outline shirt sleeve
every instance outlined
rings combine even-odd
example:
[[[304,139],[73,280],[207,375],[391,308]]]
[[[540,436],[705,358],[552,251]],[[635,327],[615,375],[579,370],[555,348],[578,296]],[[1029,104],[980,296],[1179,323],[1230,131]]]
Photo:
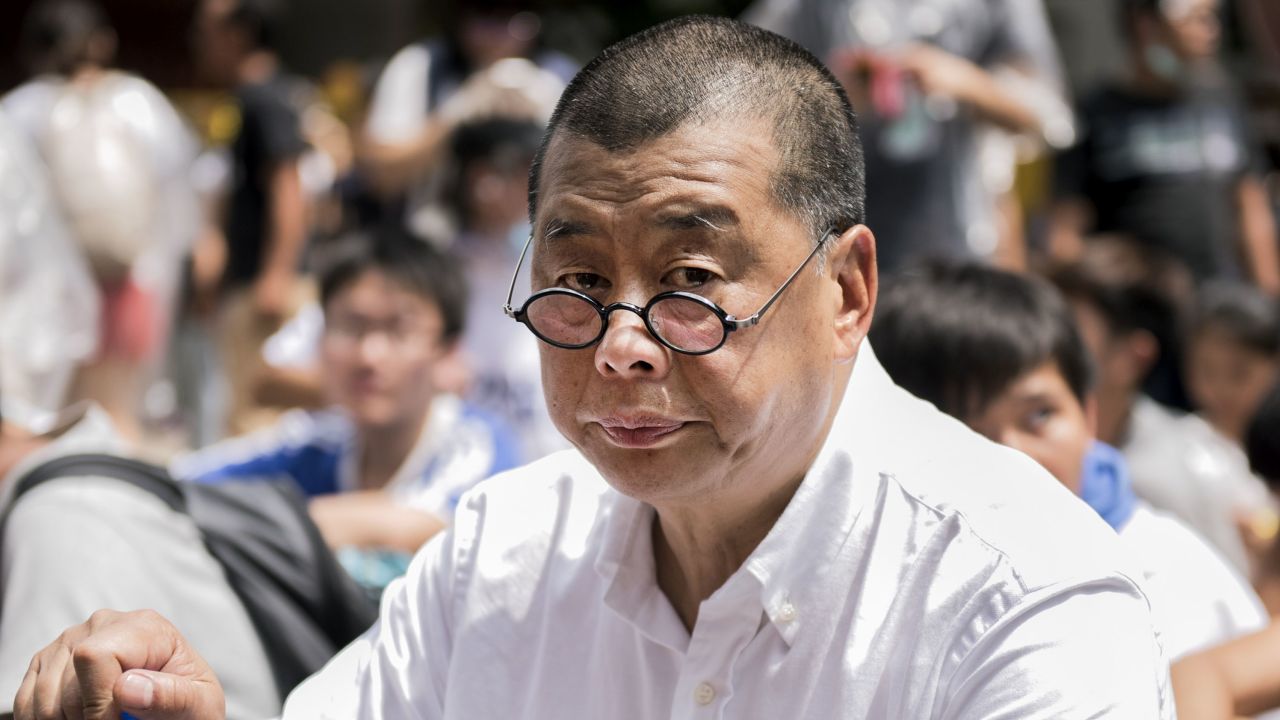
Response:
[[[950,684],[942,717],[948,720],[1048,720],[1052,718],[1113,718],[1117,720],[1171,720],[1175,717],[1167,662],[1157,638],[1148,604],[1137,591],[1120,592],[1108,587],[1093,587],[1036,600],[1020,611],[1015,608],[985,633],[962,662]]]
[[[297,113],[280,94],[279,86],[263,86],[255,89],[244,97],[242,121],[243,125],[242,132],[248,133],[257,140],[264,161],[273,164],[295,160],[307,150],[307,143],[302,134],[300,120]]]
[[[452,606],[456,591],[455,553],[459,552],[453,529],[437,535],[418,553],[405,576],[392,583],[384,593],[378,621],[374,626],[294,691],[287,700],[283,720],[336,720],[357,717],[384,717],[411,720],[437,720],[443,717],[453,633]]]

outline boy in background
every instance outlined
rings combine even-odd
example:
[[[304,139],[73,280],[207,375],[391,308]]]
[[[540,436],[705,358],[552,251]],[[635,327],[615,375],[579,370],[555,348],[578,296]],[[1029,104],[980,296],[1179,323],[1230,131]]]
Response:
[[[174,462],[174,475],[207,483],[286,475],[311,499],[311,514],[327,540],[357,579],[377,589],[402,572],[413,552],[448,523],[459,496],[478,481],[519,463],[513,437],[504,426],[436,388],[435,371],[453,353],[464,326],[467,292],[462,273],[453,260],[398,229],[384,229],[371,236],[359,236],[322,276],[320,291],[325,324],[320,344],[321,374],[336,406],[330,410],[291,410],[273,427],[214,445]],[[341,551],[347,548],[368,551],[363,554]]]
[[[1202,539],[1175,518],[1155,512],[1134,495],[1122,455],[1094,438],[1096,413],[1089,356],[1066,303],[1047,283],[974,264],[931,264],[903,277],[881,297],[870,339],[889,375],[899,384],[993,440],[1027,453],[1094,509],[1117,533],[1145,574],[1139,581],[1148,596],[1166,650],[1172,659],[1264,627],[1268,619],[1255,593]]]

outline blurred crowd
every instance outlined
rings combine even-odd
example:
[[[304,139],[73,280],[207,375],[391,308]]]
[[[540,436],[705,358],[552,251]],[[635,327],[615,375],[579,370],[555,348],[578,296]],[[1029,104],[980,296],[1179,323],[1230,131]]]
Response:
[[[546,414],[535,338],[501,311],[528,296],[529,278],[512,276],[529,235],[527,177],[559,95],[584,60],[550,45],[545,6],[533,0],[482,0],[431,5],[439,31],[384,58],[336,58],[323,78],[293,74],[278,51],[280,38],[304,30],[281,22],[279,1],[205,0],[193,4],[189,45],[206,94],[159,87],[115,62],[119,35],[95,0],[37,0],[26,13],[18,50],[29,79],[0,97],[0,414],[9,432],[52,438],[94,421],[100,447],[163,465],[175,477],[207,483],[285,476],[299,488],[327,545],[372,595],[405,570],[414,550],[448,523],[459,496],[477,481],[566,446]],[[1112,487],[1120,466],[1141,504],[1175,519],[1212,547],[1209,559],[1187,561],[1203,584],[1221,583],[1220,629],[1180,638],[1179,655],[1260,628],[1280,608],[1280,233],[1280,6],[1266,0],[757,0],[742,17],[793,39],[827,62],[857,109],[867,167],[868,224],[876,236],[886,315],[870,339],[897,381],[990,437],[1028,452],[1103,514],[1118,512]],[[1087,452],[1055,467],[1055,418],[1072,408]],[[1060,305],[1084,354],[1074,359],[1057,334],[1036,345]],[[984,295],[1010,276],[1052,295],[1041,313],[1036,295]],[[248,716],[280,702],[275,690],[231,700]],[[1067,394],[1019,385],[1047,366]],[[979,330],[925,327],[941,316]],[[10,463],[0,443],[0,473],[26,466]]]

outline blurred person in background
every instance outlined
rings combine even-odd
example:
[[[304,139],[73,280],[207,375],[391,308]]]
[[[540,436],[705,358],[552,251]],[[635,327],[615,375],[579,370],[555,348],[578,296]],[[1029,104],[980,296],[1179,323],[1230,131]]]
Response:
[[[205,253],[223,266],[196,269],[196,278],[218,283],[220,348],[230,390],[228,429],[233,433],[242,433],[271,423],[279,412],[261,405],[254,395],[263,370],[262,345],[305,302],[309,289],[300,272],[307,236],[307,204],[298,162],[308,148],[298,119],[302,85],[284,72],[275,50],[279,6],[270,0],[204,0],[199,7],[193,33],[198,64],[208,80],[235,93],[240,125],[232,143],[230,187],[217,224],[223,234],[210,240],[224,243],[224,253]],[[213,288],[199,286],[196,292],[208,294]]]
[[[1096,413],[1090,357],[1065,300],[1045,281],[972,264],[933,264],[905,273],[883,293],[870,338],[893,380],[994,441],[1027,453],[1090,506],[1118,533],[1122,544],[1142,570],[1141,586],[1148,595],[1165,651],[1173,659],[1265,627],[1268,618],[1254,591],[1203,539],[1176,518],[1155,511],[1134,495],[1122,454],[1095,439]]]
[[[280,476],[290,477],[311,500],[311,515],[354,578],[375,592],[404,572],[410,557],[427,539],[448,525],[459,496],[478,481],[518,464],[520,458],[511,431],[488,415],[437,388],[436,372],[457,349],[467,310],[466,282],[455,260],[401,231],[388,227],[374,232],[358,233],[340,244],[320,283],[323,329],[319,345],[322,384],[334,405],[324,410],[290,410],[273,426],[205,448],[173,462],[175,476],[207,483]]]
[[[1280,375],[1280,302],[1253,287],[1240,284],[1214,283],[1202,289],[1189,322],[1186,353],[1187,384],[1199,416],[1239,453],[1243,445],[1246,428],[1266,393]]]
[[[1087,97],[1080,106],[1081,141],[1059,159],[1049,241],[1051,255],[1067,260],[1079,254],[1086,234],[1119,233],[1172,252],[1190,268],[1199,281],[1217,277],[1245,278],[1273,294],[1280,293],[1280,257],[1273,214],[1261,181],[1260,153],[1246,125],[1246,117],[1234,87],[1217,62],[1220,35],[1219,0],[1125,0],[1121,5],[1130,55],[1130,76]]]
[[[40,427],[65,405],[68,390],[78,367],[95,355],[98,345],[99,321],[99,294],[83,254],[68,231],[43,164],[25,134],[13,124],[0,107],[0,401],[0,415],[30,427]]]
[[[452,132],[461,122],[487,115],[531,117],[545,123],[560,92],[578,68],[570,58],[540,46],[541,20],[530,0],[486,0],[449,2],[444,10],[444,34],[411,44],[394,55],[379,77],[371,97],[361,145],[361,161],[376,191],[394,204],[403,198],[409,223],[420,235],[432,235],[431,216],[419,217],[432,206],[438,192],[431,182],[432,172],[447,154]],[[489,72],[490,78],[476,82],[477,76]],[[506,62],[515,59],[524,60],[522,64]]]
[[[1096,368],[1096,436],[1124,454],[1136,494],[1151,505],[1179,517],[1206,538],[1243,574],[1252,575],[1251,556],[1239,529],[1243,518],[1248,526],[1274,517],[1265,489],[1218,444],[1185,422],[1185,414],[1154,398],[1168,398],[1167,383],[1174,381],[1181,367],[1182,331],[1186,301],[1195,293],[1190,273],[1174,258],[1156,248],[1117,238],[1096,238],[1086,244],[1078,260],[1055,267],[1049,276],[1068,300]]]
[[[845,85],[859,117],[859,129],[866,151],[869,214],[876,226],[882,271],[891,273],[918,256],[1024,256],[1020,248],[999,248],[1001,217],[991,171],[981,163],[981,129],[992,127],[1061,145],[1072,141],[1071,118],[1064,102],[1056,53],[1041,3],[1024,0],[760,0],[746,12],[743,19],[792,38],[826,62]]]
[[[101,297],[100,342],[95,357],[80,369],[73,395],[94,399],[110,414],[122,434],[135,441],[142,437],[143,398],[152,372],[159,370],[174,309],[179,262],[194,240],[201,221],[189,174],[196,150],[195,139],[168,100],[145,79],[110,68],[116,53],[116,35],[101,7],[91,0],[41,0],[25,15],[20,51],[33,78],[4,97],[0,104],[36,146],[49,169],[53,188],[71,235],[89,263]]]
[[[453,249],[464,263],[470,286],[469,327],[461,342],[466,373],[466,397],[479,406],[497,414],[520,431],[525,457],[531,460],[567,445],[550,420],[542,390],[536,339],[497,311],[508,289],[510,268],[517,264],[521,249],[531,233],[527,212],[529,168],[543,135],[543,124],[527,119],[495,117],[465,122],[454,131],[450,146],[454,182],[447,192],[456,215]]]
[[[1230,720],[1280,707],[1280,623],[1274,623],[1265,630],[1183,659],[1173,667],[1180,718],[1188,720]],[[1247,429],[1245,442],[1248,460],[1252,469],[1267,482],[1273,493],[1280,492],[1280,383],[1271,390],[1260,404]],[[1259,591],[1274,616],[1280,615],[1280,543],[1273,543],[1265,560]]]

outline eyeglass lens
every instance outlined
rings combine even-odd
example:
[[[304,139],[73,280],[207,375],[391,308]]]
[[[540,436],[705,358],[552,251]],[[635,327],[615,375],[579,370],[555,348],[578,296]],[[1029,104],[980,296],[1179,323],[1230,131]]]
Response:
[[[691,299],[672,295],[652,305],[649,315],[650,325],[659,338],[671,346],[684,351],[701,352],[714,348],[721,343],[725,331],[721,320],[708,306]],[[590,344],[600,335],[603,320],[597,308],[581,297],[565,294],[550,294],[535,299],[527,309],[527,320],[540,336],[556,344],[575,347]]]

